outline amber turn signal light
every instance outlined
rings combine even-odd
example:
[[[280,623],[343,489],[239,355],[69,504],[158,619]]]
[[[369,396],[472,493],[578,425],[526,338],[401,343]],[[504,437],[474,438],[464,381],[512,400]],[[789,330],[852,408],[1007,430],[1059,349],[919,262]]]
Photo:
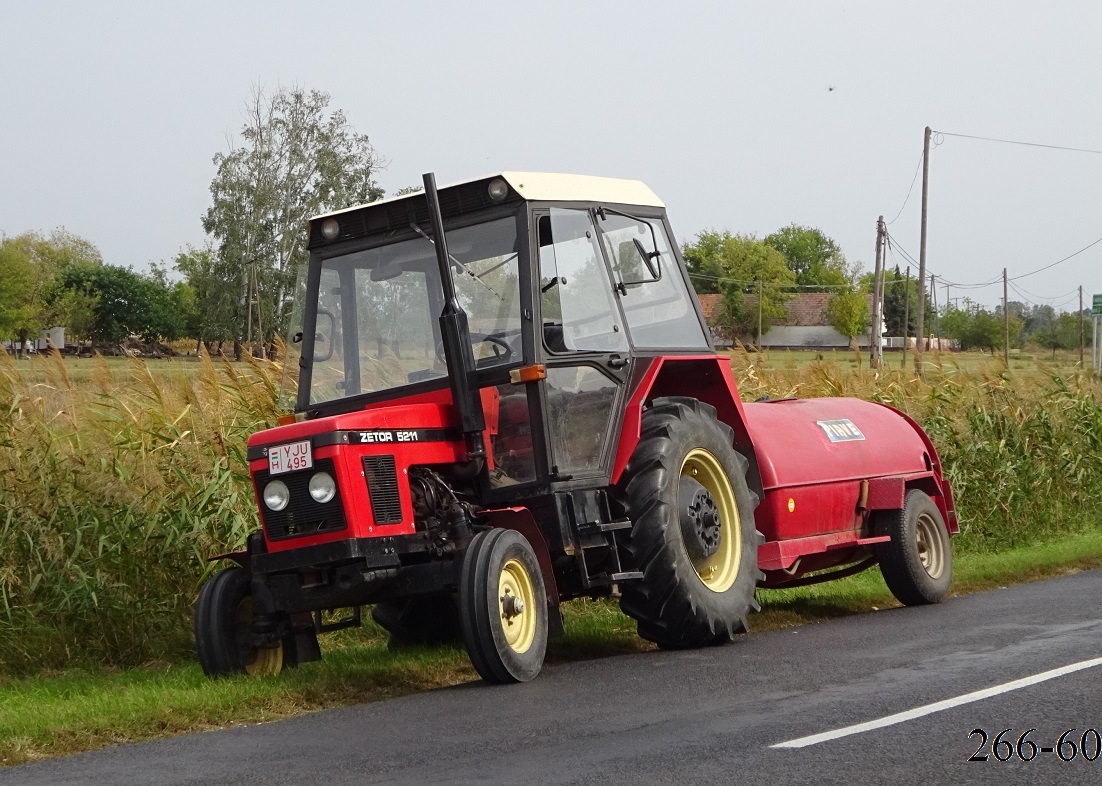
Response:
[[[546,370],[544,364],[538,364],[530,366],[524,367],[510,371],[510,381],[514,384],[520,384],[538,381],[547,378]]]

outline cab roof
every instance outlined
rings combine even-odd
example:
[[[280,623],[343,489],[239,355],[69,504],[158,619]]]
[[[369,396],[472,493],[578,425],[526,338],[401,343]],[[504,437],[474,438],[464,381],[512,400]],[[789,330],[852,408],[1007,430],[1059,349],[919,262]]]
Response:
[[[504,179],[515,193],[525,200],[536,201],[566,201],[597,202],[665,208],[664,204],[652,190],[641,181],[594,176],[550,173],[504,171],[498,173],[449,184],[438,188],[441,194],[483,182],[488,183],[498,177]],[[423,197],[423,190],[391,197],[315,216],[311,221],[354,211],[391,205],[406,200]]]

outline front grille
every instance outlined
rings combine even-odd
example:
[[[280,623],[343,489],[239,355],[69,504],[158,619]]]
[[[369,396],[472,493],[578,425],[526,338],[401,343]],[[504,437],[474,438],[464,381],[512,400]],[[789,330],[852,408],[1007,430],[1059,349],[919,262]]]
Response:
[[[402,514],[394,455],[375,455],[362,457],[363,465],[373,514],[376,524],[393,524],[402,522]]]
[[[275,476],[287,485],[290,493],[290,501],[287,507],[280,511],[273,511],[261,502],[260,510],[265,530],[269,539],[274,540],[311,535],[345,529],[347,525],[342,506],[339,486],[333,499],[323,504],[317,503],[310,497],[308,487],[309,480],[316,472],[325,471],[336,480],[333,459],[316,459],[313,468],[305,471],[282,474]],[[257,489],[263,494],[263,489],[272,478],[266,469],[255,473],[254,478]]]

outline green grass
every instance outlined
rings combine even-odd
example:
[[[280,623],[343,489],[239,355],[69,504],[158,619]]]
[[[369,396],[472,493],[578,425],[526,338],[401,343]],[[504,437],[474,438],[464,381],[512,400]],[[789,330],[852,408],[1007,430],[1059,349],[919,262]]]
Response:
[[[128,376],[134,360],[128,357],[79,357],[68,355],[63,357],[63,363],[70,380],[77,384],[92,384],[104,368],[117,377]],[[143,358],[142,362],[147,366],[152,377],[162,384],[177,384],[182,378],[189,378],[200,373],[202,369],[200,358],[193,353],[189,356],[185,355],[163,358]],[[52,365],[46,356],[34,356],[24,359],[12,359],[26,381],[32,384],[51,384],[54,377]]]
[[[325,640],[325,659],[273,678],[208,680],[194,663],[158,663],[123,671],[71,671],[0,682],[0,764],[11,765],[124,743],[205,730],[268,722],[322,709],[378,700],[475,680],[476,676],[461,648],[455,646],[387,652],[384,633],[369,622],[362,631],[340,633]],[[1102,532],[1094,532],[995,554],[966,554],[957,559],[953,593],[958,595],[1102,566]],[[755,633],[897,606],[876,569],[844,580],[790,590],[760,592],[764,610],[750,620]],[[566,605],[567,636],[550,644],[548,664],[652,650],[653,646],[635,637],[633,622],[608,601],[576,601]]]

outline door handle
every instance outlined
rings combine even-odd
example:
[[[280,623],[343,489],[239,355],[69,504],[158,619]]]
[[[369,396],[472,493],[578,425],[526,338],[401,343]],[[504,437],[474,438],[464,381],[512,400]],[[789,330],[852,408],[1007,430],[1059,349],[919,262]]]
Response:
[[[629,360],[626,358],[622,358],[618,356],[612,356],[608,361],[608,365],[613,368],[622,368],[628,364]]]

